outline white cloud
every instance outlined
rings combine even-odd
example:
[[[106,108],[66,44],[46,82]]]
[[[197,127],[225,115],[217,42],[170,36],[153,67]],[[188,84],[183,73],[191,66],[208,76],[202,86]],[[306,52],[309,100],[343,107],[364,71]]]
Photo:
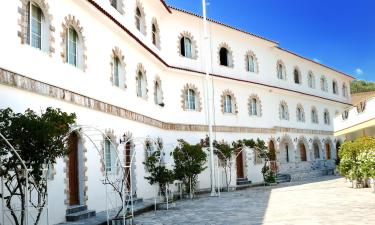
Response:
[[[313,58],[313,62],[314,61],[318,63],[322,63],[320,62],[322,61],[316,58]]]
[[[364,74],[363,70],[361,68],[357,68],[355,71],[355,73],[359,76]]]

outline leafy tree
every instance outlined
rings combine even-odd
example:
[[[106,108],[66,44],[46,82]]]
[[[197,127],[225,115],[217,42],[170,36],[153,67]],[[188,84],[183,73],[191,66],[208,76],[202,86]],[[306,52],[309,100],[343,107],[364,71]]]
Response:
[[[1,159],[0,168],[0,175],[4,180],[4,185],[7,191],[4,193],[0,193],[0,198],[5,199],[5,205],[10,212],[14,224],[19,225],[25,224],[26,192],[37,194],[37,198],[28,200],[30,205],[36,209],[37,213],[34,224],[38,225],[43,208],[46,204],[47,188],[47,181],[43,173],[43,168],[47,165],[56,163],[56,159],[67,155],[66,140],[65,138],[69,132],[70,126],[75,123],[76,115],[63,112],[59,109],[48,108],[40,115],[29,109],[22,113],[15,113],[9,108],[0,110],[0,132],[15,148],[29,170],[28,185],[28,190],[25,190],[26,182],[25,172],[19,160],[10,150],[4,141],[0,141],[0,155]],[[18,212],[17,204],[21,204],[21,212]]]
[[[366,81],[360,80],[355,80],[351,82],[350,86],[351,92],[352,94],[357,93],[367,92],[371,91],[375,91],[375,83],[373,82]]]
[[[191,198],[193,193],[197,182],[198,175],[206,169],[205,164],[207,160],[207,155],[202,149],[201,144],[191,145],[182,139],[178,140],[179,145],[174,149],[173,153],[174,163],[175,163],[174,168],[175,178],[182,181],[185,187],[185,191],[190,194]]]
[[[164,201],[167,201],[166,196],[167,194],[166,189],[168,185],[173,183],[175,179],[174,172],[174,171],[167,168],[166,168],[162,158],[164,153],[162,152],[163,146],[161,139],[158,139],[158,146],[156,150],[150,151],[150,147],[151,143],[150,142],[146,142],[146,160],[142,163],[144,164],[147,171],[150,175],[145,177],[146,181],[147,179],[151,185],[156,184],[156,182],[159,186],[159,189],[163,197]]]

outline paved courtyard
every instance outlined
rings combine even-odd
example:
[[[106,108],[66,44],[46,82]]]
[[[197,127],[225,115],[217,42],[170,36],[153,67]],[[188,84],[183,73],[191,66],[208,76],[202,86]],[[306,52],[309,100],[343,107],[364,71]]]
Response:
[[[295,182],[279,185],[275,187],[258,187],[230,193],[223,193],[220,198],[203,196],[193,200],[178,202],[175,209],[168,211],[164,211],[150,212],[136,217],[136,224],[148,225],[171,224],[169,225],[190,224],[247,224],[251,225],[256,224],[284,224],[288,225],[303,224],[323,224],[332,225],[337,224],[344,225],[375,224],[375,196],[370,189],[354,189],[350,188],[350,183],[341,178],[334,176],[325,176],[327,177],[316,178],[302,182]]]

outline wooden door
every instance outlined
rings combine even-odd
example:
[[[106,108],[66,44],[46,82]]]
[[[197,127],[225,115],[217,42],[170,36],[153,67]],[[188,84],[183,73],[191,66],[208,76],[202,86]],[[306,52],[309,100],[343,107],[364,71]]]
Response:
[[[273,141],[270,141],[269,146],[270,157],[270,161],[276,161],[276,155],[274,143]]]
[[[327,160],[331,159],[330,148],[330,144],[328,143],[325,144],[326,148],[326,158]]]
[[[127,143],[125,147],[125,169],[126,183],[126,187],[129,192],[131,189],[131,157],[131,143]]]
[[[74,134],[71,134],[68,141],[69,153],[69,163],[68,161],[69,167],[69,194],[70,198],[69,201],[70,205],[79,205],[80,201],[79,200],[79,182],[78,161],[78,137],[76,133],[72,133]]]
[[[240,153],[237,152],[236,155],[238,155],[236,159],[237,174],[237,178],[244,178],[243,163],[243,156],[242,152]]]
[[[300,145],[300,153],[301,161],[307,161],[306,149],[304,144],[302,142]]]

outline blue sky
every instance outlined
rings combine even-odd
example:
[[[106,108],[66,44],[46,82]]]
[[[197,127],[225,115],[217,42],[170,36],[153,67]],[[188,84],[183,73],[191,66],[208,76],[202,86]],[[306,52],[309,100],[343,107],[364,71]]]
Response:
[[[278,42],[280,46],[304,56],[315,60],[361,79],[375,81],[375,0],[369,0],[206,0],[211,3],[208,7],[208,17]],[[202,10],[201,0],[165,0],[170,5],[200,14]]]

